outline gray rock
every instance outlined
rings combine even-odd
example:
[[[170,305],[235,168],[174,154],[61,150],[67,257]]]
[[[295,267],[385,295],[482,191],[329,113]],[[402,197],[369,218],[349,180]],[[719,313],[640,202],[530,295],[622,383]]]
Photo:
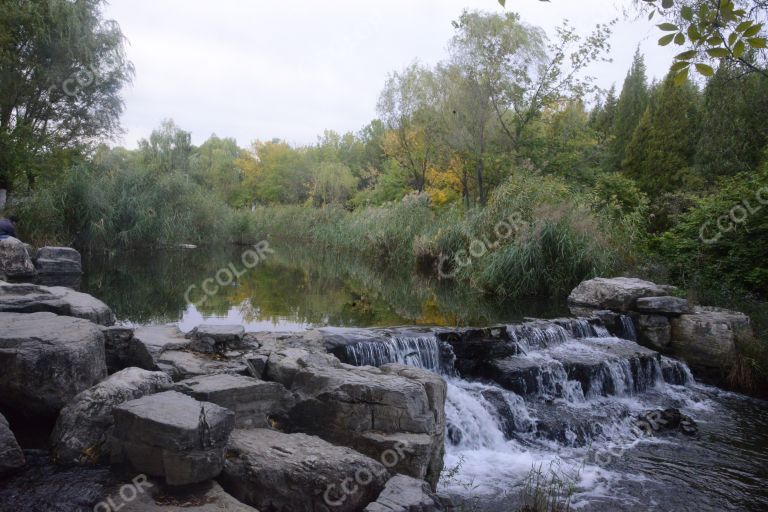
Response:
[[[157,356],[157,368],[166,373],[175,381],[207,375],[227,373],[236,374],[247,374],[248,366],[242,358],[234,359],[216,359],[204,354],[175,350],[168,350]]]
[[[107,366],[109,373],[114,373],[123,369],[133,367],[152,370],[156,367],[154,361],[143,346],[136,342],[133,338],[134,328],[119,326],[109,326],[102,328],[105,340],[105,353]]]
[[[165,389],[171,385],[171,379],[163,372],[152,372],[137,368],[128,368],[114,374],[91,388],[79,394],[61,411],[51,436],[52,453],[54,460],[58,463],[92,464],[106,461],[108,456],[105,447],[114,422],[112,412],[115,406]]]
[[[264,375],[269,357],[265,355],[253,355],[245,358],[245,362],[248,368],[248,373],[252,378],[262,379]]]
[[[615,278],[596,278],[580,283],[571,293],[567,299],[570,305],[601,309],[606,309],[614,311],[628,312],[634,309],[637,299],[644,297],[667,296],[668,291],[652,282],[634,278],[617,277]]]
[[[671,349],[673,354],[682,359],[690,366],[692,370],[707,374],[715,374],[723,371],[731,365],[736,354],[736,346],[742,340],[746,341],[754,335],[749,317],[743,313],[716,308],[695,307],[693,314],[687,314],[671,319],[672,333]]]
[[[176,325],[166,325],[142,327],[136,329],[133,334],[134,343],[143,347],[143,352],[154,360],[164,351],[184,349],[188,347],[189,341],[179,329]],[[142,348],[137,346],[134,350],[142,352]]]
[[[375,502],[371,503],[365,508],[363,512],[446,512],[452,505],[444,503],[442,499],[432,492],[428,484],[422,480],[404,475],[396,475],[388,481],[385,487]]]
[[[114,464],[126,462],[136,470],[157,477],[163,477],[169,485],[179,486],[202,482],[215,477],[221,472],[225,445],[234,426],[234,413],[215,404],[197,401],[186,395],[173,391],[166,391],[121,404],[113,408],[114,424],[111,459]]]
[[[18,314],[14,313],[0,313],[0,404],[7,410],[31,419],[37,417],[52,418],[76,395],[104,379],[107,375],[104,351],[104,339],[100,327],[86,320],[47,313]]]
[[[328,354],[318,354],[299,349],[287,349],[271,353],[266,373],[267,378],[283,384],[296,395],[296,406],[290,411],[286,430],[314,434],[332,443],[352,447],[379,461],[390,445],[389,439],[378,447],[367,434],[374,432],[385,434],[425,434],[432,440],[429,456],[410,457],[400,465],[403,470],[409,469],[414,475],[425,479],[434,485],[442,468],[445,422],[444,410],[446,391],[445,381],[436,374],[425,370],[394,364],[376,368],[344,365]]]
[[[383,465],[349,448],[335,446],[317,437],[301,434],[289,434],[263,429],[237,430],[232,434],[227,450],[225,466],[219,481],[227,491],[239,500],[266,512],[286,511],[297,512],[333,511],[344,512],[359,511],[378,496],[389,477],[389,473]],[[343,484],[352,492],[346,494],[342,489]]]
[[[4,416],[0,413],[0,477],[7,476],[25,465],[25,457],[7,421]]]
[[[35,266],[39,274],[82,274],[82,265],[80,253],[73,248],[65,247],[43,247],[38,250],[35,259]]]
[[[243,326],[237,325],[214,325],[204,324],[197,327],[190,332],[187,337],[191,338],[190,349],[200,352],[207,353],[223,353],[232,349],[242,348],[245,331]]]
[[[644,313],[667,315],[671,316],[690,313],[691,309],[687,300],[681,298],[670,296],[664,296],[660,297],[647,297],[639,298],[636,303],[636,307],[637,311]]]
[[[185,488],[183,493],[179,494],[172,489],[168,490],[163,488],[160,482],[149,481],[139,487],[147,492],[137,492],[137,497],[132,501],[121,504],[120,512],[257,512],[259,511],[240,502],[224,491],[222,487],[214,481],[202,483],[198,488]],[[125,491],[126,496],[132,496],[133,492]],[[119,487],[114,494],[119,496]]]
[[[215,374],[184,380],[174,386],[175,390],[189,395],[198,400],[214,403],[235,412],[235,428],[267,428],[280,421],[294,405],[293,395],[281,384],[276,382],[267,382],[240,375],[226,374]]]
[[[655,350],[667,351],[671,342],[671,325],[669,320],[666,316],[656,315],[639,315],[637,318],[637,331],[639,343]]]
[[[15,238],[10,237],[0,241],[0,278],[24,278],[33,276],[37,273],[26,247],[22,242]]]
[[[116,319],[108,306],[101,301],[87,294],[78,292],[66,287],[49,287],[25,283],[13,284],[0,281],[0,312],[32,313],[37,312],[51,312],[59,315],[83,318],[102,325],[112,325]]]

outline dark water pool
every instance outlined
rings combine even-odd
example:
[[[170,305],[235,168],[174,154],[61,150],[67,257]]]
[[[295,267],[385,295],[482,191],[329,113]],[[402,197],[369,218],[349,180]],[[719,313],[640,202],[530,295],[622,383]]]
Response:
[[[545,298],[516,301],[500,301],[489,298],[451,281],[429,280],[404,270],[400,272],[385,271],[349,258],[317,253],[305,248],[274,246],[257,265],[247,268],[252,262],[248,247],[217,249],[176,249],[145,253],[134,252],[85,257],[81,290],[99,298],[112,307],[119,320],[133,324],[150,324],[178,322],[185,331],[200,323],[241,323],[249,330],[293,330],[316,326],[352,326],[363,327],[404,325],[486,325],[520,320],[525,316],[552,317],[568,314],[564,301]],[[216,292],[207,295],[202,289]]]

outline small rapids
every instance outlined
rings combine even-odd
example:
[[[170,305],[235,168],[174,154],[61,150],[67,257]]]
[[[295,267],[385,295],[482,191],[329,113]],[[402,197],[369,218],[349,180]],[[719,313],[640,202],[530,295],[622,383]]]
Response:
[[[517,347],[510,368],[526,377],[524,385],[513,379],[502,387],[491,379],[462,378],[453,370],[454,357],[451,345],[432,336],[395,334],[347,345],[342,356],[349,364],[377,366],[395,361],[441,373],[447,382],[445,467],[439,488],[474,510],[496,512],[515,510],[521,506],[521,493],[530,492],[532,479],[538,473],[548,481],[555,479],[572,488],[571,505],[575,510],[693,510],[768,510],[768,447],[751,441],[768,425],[768,408],[761,402],[698,384],[685,364],[634,345],[635,329],[630,317],[621,317],[621,338],[613,337],[603,325],[591,319],[561,319],[550,322],[537,321],[507,326],[508,343]],[[637,418],[650,411],[676,408],[699,423],[700,433],[695,438],[676,433],[650,435],[637,427]],[[751,424],[742,424],[746,410]]]

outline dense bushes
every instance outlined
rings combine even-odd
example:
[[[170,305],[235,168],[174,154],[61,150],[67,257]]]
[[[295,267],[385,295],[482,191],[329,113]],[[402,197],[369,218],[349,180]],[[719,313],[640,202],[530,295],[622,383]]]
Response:
[[[416,268],[429,273],[439,279],[458,279],[486,292],[502,296],[517,296],[566,292],[583,279],[613,271],[628,263],[625,248],[632,245],[634,216],[619,216],[595,203],[592,196],[575,192],[561,179],[531,173],[514,172],[492,195],[487,206],[466,211],[456,206],[439,209],[432,207],[426,194],[412,194],[400,201],[383,206],[362,208],[350,212],[338,207],[314,209],[295,206],[261,207],[253,212],[252,235],[313,243],[331,251],[362,255],[372,261]]]
[[[692,208],[678,215],[676,225],[658,238],[656,245],[659,255],[669,266],[674,279],[686,285],[700,288],[715,284],[717,288],[745,289],[761,297],[768,295],[768,261],[765,257],[768,252],[768,165],[764,165],[759,172],[738,174],[732,177],[722,178],[713,193],[696,200]]]
[[[224,240],[236,240],[237,217],[228,206],[180,173],[173,172],[162,174],[143,169],[133,168],[104,172],[83,166],[71,169],[56,185],[38,189],[34,195],[17,197],[14,206],[22,219],[21,232],[24,237],[35,244],[72,244],[84,249],[107,248],[129,248]]]

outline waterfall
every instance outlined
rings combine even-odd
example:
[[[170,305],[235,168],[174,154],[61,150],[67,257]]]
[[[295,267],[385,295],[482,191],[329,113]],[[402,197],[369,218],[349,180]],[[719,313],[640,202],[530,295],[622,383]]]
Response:
[[[507,325],[507,331],[511,339],[515,342],[526,352],[536,349],[540,349],[552,346],[566,342],[570,338],[570,334],[562,326],[555,324],[549,324],[544,326],[525,324],[519,325]]]
[[[412,366],[440,373],[441,367],[441,350],[440,343],[434,335],[409,337],[405,336],[396,336],[368,341],[358,342],[344,347],[345,362],[358,366],[368,365],[377,367],[389,363],[398,363]]]
[[[596,337],[610,337],[611,335],[607,329],[600,323],[594,323],[584,318],[577,318],[558,321],[559,324],[564,325],[565,329],[569,332],[571,338],[578,339]]]
[[[629,340],[633,341],[637,341],[637,336],[633,320],[629,316],[625,315],[621,315],[620,320],[622,327],[622,337]]]

